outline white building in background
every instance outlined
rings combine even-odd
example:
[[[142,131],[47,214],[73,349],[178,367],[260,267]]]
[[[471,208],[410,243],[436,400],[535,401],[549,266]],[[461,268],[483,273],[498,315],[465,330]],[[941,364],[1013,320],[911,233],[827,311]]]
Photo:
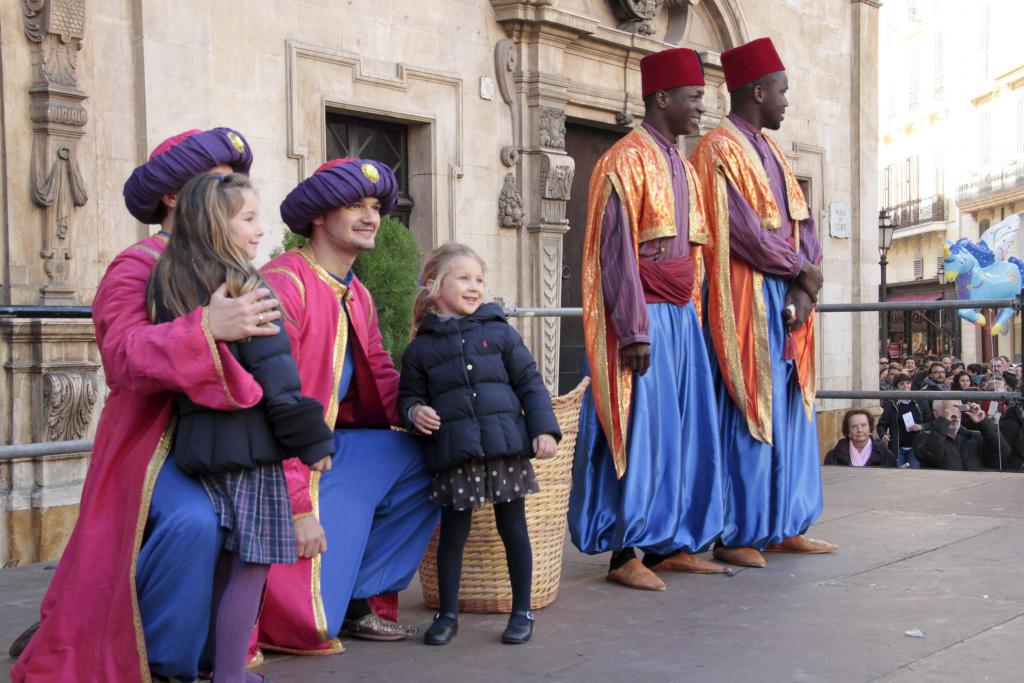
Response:
[[[1024,57],[1013,34],[1024,24],[1024,5],[1010,0],[984,0],[964,4],[952,0],[893,0],[884,4],[880,14],[880,79],[879,160],[880,203],[897,225],[888,260],[886,300],[915,300],[956,299],[955,286],[946,283],[942,270],[943,240],[978,239],[982,231],[1014,212],[1024,210]],[[889,328],[893,351],[898,347],[901,355],[951,352],[973,362],[1001,354],[1020,356],[1021,323],[1018,318],[1009,334],[992,339],[988,333],[948,313],[890,313]],[[1024,234],[1017,245],[1024,246]]]

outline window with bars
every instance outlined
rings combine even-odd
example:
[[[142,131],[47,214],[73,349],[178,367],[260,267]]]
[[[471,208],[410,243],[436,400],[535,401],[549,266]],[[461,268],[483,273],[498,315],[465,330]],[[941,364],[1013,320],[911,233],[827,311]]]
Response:
[[[373,159],[388,165],[394,171],[399,187],[398,203],[393,215],[408,227],[413,202],[408,192],[409,187],[408,172],[409,162],[407,126],[399,123],[363,118],[335,112],[326,112],[326,150],[328,159],[351,157]]]
[[[918,280],[923,279],[923,257],[917,257],[914,261],[914,279]]]
[[[942,281],[944,274],[944,256],[938,256],[936,263],[936,271],[938,279]]]

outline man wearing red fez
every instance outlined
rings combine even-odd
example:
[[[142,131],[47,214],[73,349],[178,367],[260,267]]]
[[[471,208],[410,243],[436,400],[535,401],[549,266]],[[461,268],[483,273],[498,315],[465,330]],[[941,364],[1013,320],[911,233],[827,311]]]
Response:
[[[405,589],[417,569],[439,517],[439,508],[428,500],[430,479],[417,437],[390,429],[400,424],[397,407],[399,375],[383,346],[374,299],[350,269],[359,254],[374,248],[381,217],[395,208],[399,186],[391,169],[376,160],[340,159],[328,162],[292,190],[281,205],[281,217],[293,232],[309,237],[308,245],[277,257],[262,270],[280,300],[305,394],[316,398],[325,406],[325,422],[335,430],[335,451],[330,472],[314,473],[297,461],[285,463],[300,559],[291,565],[273,565],[258,629],[261,645],[294,653],[323,654],[343,651],[338,634],[373,640],[400,640],[414,635],[416,630],[396,624],[397,604],[392,593]]]
[[[583,262],[583,304],[587,359],[592,381],[582,408],[569,509],[569,526],[573,543],[586,554],[612,552],[607,579],[638,590],[666,590],[656,571],[719,573],[728,569],[694,555],[708,549],[722,532],[721,458],[711,372],[700,323],[701,246],[709,239],[694,169],[677,151],[677,137],[698,133],[705,85],[702,66],[695,51],[678,47],[641,59],[642,92],[645,104],[644,122],[599,158],[590,180]]]
[[[802,191],[781,149],[762,129],[779,130],[786,110],[788,82],[784,67],[770,39],[764,37],[723,53],[721,57],[732,105],[729,115],[697,145],[692,158],[702,185],[711,240],[705,251],[708,287],[707,318],[717,382],[726,483],[725,530],[714,557],[739,566],[764,567],[763,551],[814,553],[834,552],[836,546],[803,535],[820,514],[822,503],[814,396],[816,388],[813,307],[822,284],[821,251],[813,218]]]
[[[82,496],[78,520],[44,598],[37,632],[11,649],[25,648],[11,672],[12,681],[110,682],[196,678],[209,627],[214,568],[223,543],[217,517],[202,484],[176,469],[173,454],[173,393],[183,393],[196,402],[222,411],[252,406],[261,399],[261,387],[237,362],[224,343],[275,331],[261,325],[280,317],[266,289],[232,300],[216,294],[210,304],[170,323],[152,325],[145,305],[149,275],[164,248],[172,225],[177,192],[191,177],[209,171],[248,173],[253,152],[241,134],[227,128],[182,133],[161,143],[127,181],[124,192],[127,209],[144,224],[159,223],[161,232],[122,251],[106,270],[93,302],[93,319],[109,392],[98,426]]]

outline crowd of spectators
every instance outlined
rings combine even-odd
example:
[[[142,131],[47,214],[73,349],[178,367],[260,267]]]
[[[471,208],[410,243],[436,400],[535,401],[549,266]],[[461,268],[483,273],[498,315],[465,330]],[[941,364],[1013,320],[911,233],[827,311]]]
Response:
[[[941,469],[974,471],[983,470],[1024,471],[1024,404],[1017,400],[935,400],[903,398],[881,401],[881,409],[855,408],[847,412],[842,423],[843,437],[826,456],[825,463],[834,465]],[[966,363],[949,355],[929,355],[920,360],[910,357],[898,360],[880,357],[880,388],[885,391],[1015,391],[1021,383],[1022,367],[1005,356],[994,357],[988,364]]]

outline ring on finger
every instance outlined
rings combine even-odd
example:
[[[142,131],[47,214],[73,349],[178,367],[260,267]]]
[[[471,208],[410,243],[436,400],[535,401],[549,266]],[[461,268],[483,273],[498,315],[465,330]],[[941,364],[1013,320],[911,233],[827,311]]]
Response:
[[[262,312],[258,314],[258,320],[260,324],[263,324],[264,320],[264,316]]]

